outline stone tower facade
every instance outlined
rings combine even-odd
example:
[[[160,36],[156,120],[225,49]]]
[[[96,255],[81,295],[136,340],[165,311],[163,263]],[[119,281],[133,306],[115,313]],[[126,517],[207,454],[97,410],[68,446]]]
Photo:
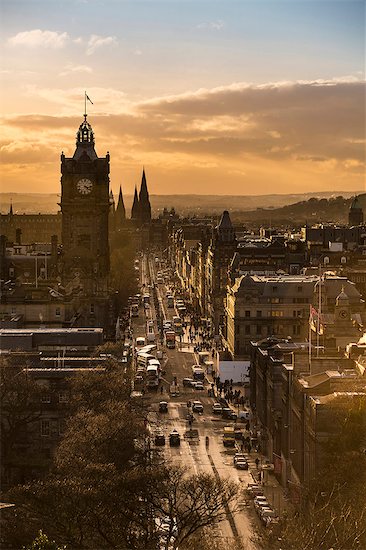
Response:
[[[85,294],[97,296],[107,292],[110,263],[108,228],[110,205],[109,183],[110,161],[109,153],[103,158],[98,157],[95,148],[94,135],[91,125],[86,121],[88,116],[84,115],[84,120],[80,126],[76,138],[76,147],[73,157],[67,159],[62,152],[61,159],[61,200],[60,204],[62,215],[62,253],[61,268],[62,280],[64,285],[77,277]]]

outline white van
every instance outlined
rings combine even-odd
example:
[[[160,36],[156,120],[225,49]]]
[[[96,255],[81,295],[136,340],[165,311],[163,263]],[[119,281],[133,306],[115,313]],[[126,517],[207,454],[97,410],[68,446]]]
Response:
[[[146,341],[145,337],[137,337],[136,340],[136,347],[141,347],[145,346],[146,342]]]

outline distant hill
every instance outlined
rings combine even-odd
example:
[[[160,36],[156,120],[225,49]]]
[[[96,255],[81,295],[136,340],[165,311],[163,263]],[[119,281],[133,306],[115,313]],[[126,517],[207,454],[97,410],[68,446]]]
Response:
[[[165,208],[176,208],[177,213],[184,216],[210,214],[217,215],[226,209],[241,216],[248,215],[250,220],[258,216],[258,209],[273,209],[271,215],[276,216],[291,216],[286,210],[277,213],[277,210],[290,205],[300,205],[314,197],[314,193],[299,194],[243,195],[244,196],[224,195],[150,195],[154,217]],[[14,213],[56,213],[59,209],[58,203],[60,199],[60,194],[4,193],[0,193],[0,210],[3,214],[8,212],[12,201]],[[317,193],[312,205],[314,208],[316,200],[336,199],[339,195],[347,199],[360,192],[354,192],[339,192],[335,193],[327,192]],[[130,211],[133,199],[132,195],[125,195],[124,200],[128,216]],[[295,208],[292,212],[298,212],[302,215],[301,206]],[[316,207],[325,207],[325,203],[321,203]],[[311,205],[305,209],[311,213]],[[263,216],[268,217],[267,212],[262,212]]]
[[[348,212],[353,198],[347,198],[340,196],[332,198],[315,198],[313,197],[306,201],[302,201],[276,209],[269,209],[259,208],[255,211],[246,211],[246,212],[235,210],[231,212],[231,217],[234,221],[244,223],[256,225],[259,223],[274,226],[287,226],[291,225],[296,226],[308,223],[325,222],[344,223],[348,223]]]

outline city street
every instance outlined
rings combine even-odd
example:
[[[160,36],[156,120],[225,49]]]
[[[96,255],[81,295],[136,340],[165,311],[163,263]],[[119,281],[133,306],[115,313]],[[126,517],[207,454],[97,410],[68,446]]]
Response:
[[[192,347],[188,342],[187,330],[183,333],[182,342],[176,336],[176,349],[169,349],[159,344],[164,353],[162,364],[163,375],[158,392],[148,392],[151,402],[150,422],[153,431],[162,431],[167,439],[164,451],[167,460],[177,464],[186,466],[193,473],[206,472],[221,478],[228,478],[238,483],[243,490],[239,496],[240,511],[233,514],[228,512],[226,521],[221,522],[215,535],[222,538],[228,543],[239,538],[247,550],[255,550],[255,546],[250,539],[259,521],[251,506],[246,506],[244,489],[253,479],[249,470],[237,470],[233,463],[234,448],[224,447],[222,441],[223,427],[234,423],[212,413],[212,408],[215,398],[208,396],[209,383],[205,379],[204,390],[199,390],[189,387],[183,387],[182,380],[186,377],[192,377],[192,366],[198,362]],[[133,326],[134,337],[145,336],[147,319],[152,319],[157,333],[156,314],[151,296],[150,307],[144,311],[144,307],[140,305],[138,317],[133,318]],[[198,438],[190,439],[184,438],[184,434],[189,428],[187,417],[188,410],[187,401],[200,401],[204,408],[202,414],[194,413],[192,429],[198,431]],[[150,260],[148,264],[145,256],[141,262],[140,283],[147,288],[156,278],[154,262]],[[177,314],[175,309],[167,307],[166,292],[169,287],[165,284],[159,284],[157,289],[159,302],[165,319],[170,319]],[[169,447],[169,434],[175,428],[181,436],[181,447]],[[169,388],[175,377],[179,386],[179,396],[170,396]],[[168,413],[158,413],[158,402],[165,399],[168,403]],[[210,439],[206,447],[206,437]]]

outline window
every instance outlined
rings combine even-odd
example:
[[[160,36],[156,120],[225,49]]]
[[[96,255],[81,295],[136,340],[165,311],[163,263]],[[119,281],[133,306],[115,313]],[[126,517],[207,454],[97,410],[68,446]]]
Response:
[[[9,277],[14,277],[15,272],[13,267],[10,267],[9,270]]]
[[[94,314],[95,310],[93,302],[91,305],[90,303],[90,313],[93,314]]]
[[[59,392],[59,403],[68,403],[69,401],[69,395],[67,391],[65,390]]]
[[[51,396],[49,394],[45,394],[41,396],[41,403],[51,403]]]
[[[248,318],[252,315],[249,314],[251,314],[250,310],[245,310],[245,317]]]
[[[273,286],[272,288],[272,292],[274,293],[277,292],[278,288],[277,286]]]
[[[259,310],[256,312],[256,316],[260,318],[262,317],[262,312],[263,311]]]
[[[61,314],[61,309],[60,307],[56,307],[55,312],[55,316],[60,316]]]
[[[48,420],[41,420],[41,436],[46,437],[50,436],[50,421]]]
[[[297,289],[298,292],[302,292],[303,291],[303,287],[302,286],[298,286]]]
[[[250,326],[251,325],[245,325],[245,334],[249,334],[251,333]]]
[[[256,333],[257,335],[261,335],[262,333],[262,329],[261,325],[257,325],[256,328]]]

